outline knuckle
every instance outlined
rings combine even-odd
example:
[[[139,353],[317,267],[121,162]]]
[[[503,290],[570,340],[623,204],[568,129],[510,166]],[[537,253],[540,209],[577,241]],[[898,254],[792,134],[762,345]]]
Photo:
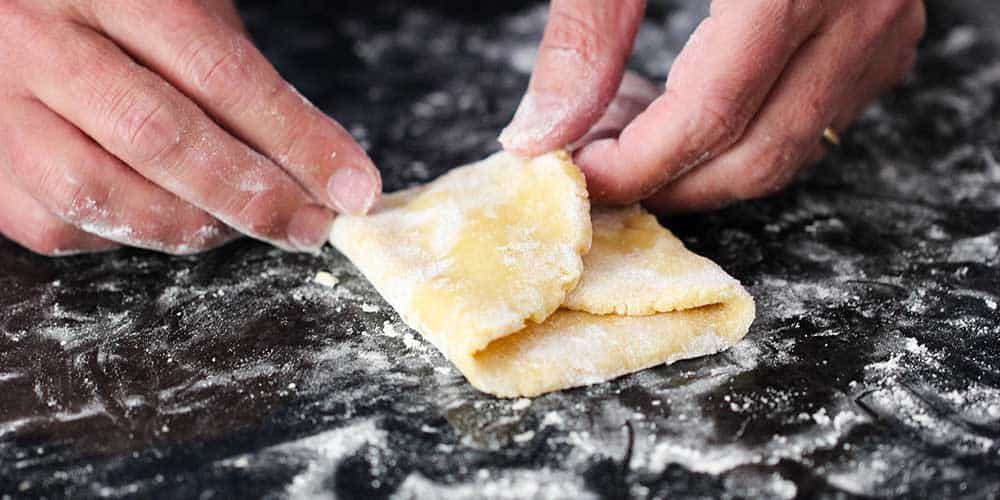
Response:
[[[543,49],[568,53],[588,67],[597,67],[599,64],[597,59],[602,47],[608,43],[605,37],[594,21],[570,9],[562,8],[553,10],[543,38]]]
[[[780,142],[778,146],[770,148],[760,154],[756,160],[748,163],[744,169],[742,179],[737,183],[734,195],[738,199],[750,199],[768,196],[775,193],[788,185],[794,176],[795,170],[803,160],[802,147],[800,141],[796,139],[787,139]]]
[[[109,195],[107,190],[101,188],[91,181],[79,179],[68,173],[68,170],[61,168],[49,168],[46,173],[40,180],[40,185],[44,192],[51,210],[59,217],[72,223],[94,222],[108,217],[106,206]]]
[[[700,140],[696,137],[690,137],[696,143],[707,141],[704,148],[709,151],[723,149],[735,143],[742,135],[748,119],[739,98],[735,97],[724,91],[717,91],[702,102],[696,131],[692,131],[692,135],[697,134],[705,134],[705,139]]]
[[[237,208],[235,218],[235,225],[247,234],[269,240],[285,240],[285,225],[283,221],[283,211],[279,205],[280,195],[275,188],[254,194],[245,200],[241,206]]]
[[[322,121],[325,117],[316,116],[310,113],[306,113],[302,115],[289,115],[286,119],[285,127],[274,131],[275,143],[273,149],[269,154],[279,163],[286,166],[293,166],[305,173],[309,170],[319,174],[319,169],[311,170],[303,167],[301,160],[314,152],[309,150],[317,147],[315,131],[323,125]],[[332,144],[335,148],[338,143],[329,143],[323,142],[323,152]]]
[[[124,147],[129,159],[141,163],[153,162],[164,157],[179,146],[181,129],[180,122],[172,108],[166,100],[136,87],[127,87],[112,97],[110,116],[113,129]]]
[[[12,173],[25,180],[30,184],[32,190],[37,193],[48,209],[61,219],[75,223],[92,220],[99,216],[109,196],[109,192],[92,179],[85,179],[74,174],[75,166],[62,161],[49,160],[41,151],[28,151],[13,141],[8,152],[16,156],[9,164]],[[92,161],[83,157],[80,161]]]
[[[204,94],[228,108],[238,106],[240,101],[241,92],[234,92],[234,83],[247,81],[250,73],[247,61],[249,50],[248,43],[241,35],[219,36],[213,33],[204,37],[191,44],[184,63],[185,73],[194,84],[197,92]]]

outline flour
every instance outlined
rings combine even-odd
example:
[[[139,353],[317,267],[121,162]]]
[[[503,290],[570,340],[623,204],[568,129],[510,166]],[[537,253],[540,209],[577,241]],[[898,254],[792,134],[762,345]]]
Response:
[[[335,498],[324,485],[333,478],[337,467],[342,459],[364,445],[384,446],[386,438],[385,432],[377,428],[374,421],[366,420],[342,428],[333,430],[280,445],[267,451],[278,453],[294,452],[307,454],[311,457],[305,470],[294,477],[287,489],[288,498],[299,499]]]
[[[976,237],[961,239],[954,242],[949,256],[948,260],[952,262],[968,262],[985,264],[990,263],[1000,262],[1000,232],[987,234]]]
[[[195,258],[172,259],[134,251],[43,263],[4,247],[15,263],[0,273],[0,341],[4,367],[0,373],[0,411],[0,463],[8,464],[22,496],[65,495],[125,497],[186,496],[234,484],[249,484],[256,496],[348,496],[337,487],[348,482],[356,496],[459,498],[550,498],[732,496],[787,498],[812,495],[819,486],[829,496],[901,497],[989,497],[976,480],[995,470],[1000,399],[995,377],[997,229],[1000,183],[995,114],[1000,76],[996,62],[981,61],[985,41],[998,35],[985,28],[959,24],[924,42],[917,73],[903,90],[869,110],[830,159],[781,194],[722,212],[664,220],[691,248],[712,258],[752,289],[760,315],[746,340],[716,356],[651,369],[610,382],[527,400],[500,401],[478,394],[431,346],[421,341],[343,258],[331,249],[315,256],[289,255],[244,242]],[[431,9],[408,8],[391,24],[337,11],[335,22],[353,37],[330,75],[299,64],[301,56],[319,51],[336,37],[329,25],[261,16],[256,29],[278,23],[279,42],[270,49],[282,73],[300,79],[323,106],[371,145],[391,190],[433,179],[455,160],[470,160],[496,149],[496,132],[509,120],[525,88],[547,14],[545,5],[492,20],[485,30]],[[645,21],[629,66],[661,83],[690,30],[699,22],[708,2],[650,2],[650,12],[670,15]],[[63,448],[35,446],[41,432],[67,437]],[[339,281],[332,289],[312,282],[317,269],[329,270]],[[332,95],[331,88],[355,88],[357,80],[368,82],[357,96]],[[249,175],[234,187],[250,191],[265,188]],[[596,483],[620,473],[621,485]],[[221,460],[198,461],[202,449]],[[396,61],[409,61],[405,79]],[[403,110],[383,118],[379,109]]]
[[[418,473],[409,475],[392,498],[397,499],[442,498],[459,499],[477,499],[481,498],[504,499],[563,499],[584,500],[600,498],[596,494],[588,490],[578,477],[548,469],[522,470],[506,470],[494,473],[479,474],[476,484],[464,484],[450,485],[433,482]]]
[[[331,273],[324,271],[317,272],[312,281],[317,284],[330,288],[332,288],[339,284],[339,279]]]
[[[511,407],[512,410],[519,411],[529,408],[531,404],[531,400],[527,398],[521,398],[516,400],[515,400]]]

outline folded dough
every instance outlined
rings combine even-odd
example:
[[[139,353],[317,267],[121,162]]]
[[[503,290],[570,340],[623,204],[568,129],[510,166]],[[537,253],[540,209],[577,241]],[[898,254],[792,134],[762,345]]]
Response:
[[[754,317],[754,301],[744,289],[714,263],[685,249],[682,243],[640,207],[590,209],[582,175],[564,152],[555,152],[527,161],[502,153],[452,171],[427,185],[387,195],[372,216],[337,218],[330,241],[350,258],[411,327],[442,351],[477,389],[502,397],[531,396],[559,389],[595,383],[656,365],[718,352],[744,337]]]

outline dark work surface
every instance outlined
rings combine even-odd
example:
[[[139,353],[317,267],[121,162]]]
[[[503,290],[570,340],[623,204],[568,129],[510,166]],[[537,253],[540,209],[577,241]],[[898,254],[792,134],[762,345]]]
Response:
[[[758,318],[746,340],[725,354],[653,369],[594,387],[554,393],[529,401],[498,400],[472,390],[445,360],[407,328],[341,256],[329,248],[319,257],[288,254],[245,240],[199,257],[173,258],[137,250],[49,261],[0,239],[0,497],[194,497],[486,498],[894,496],[944,498],[998,498],[1000,489],[1000,63],[995,4],[991,1],[933,3],[930,30],[914,79],[882,101],[844,136],[844,146],[781,195],[714,213],[664,221],[692,247],[741,279],[758,299]],[[286,76],[362,140],[384,172],[389,190],[429,180],[451,166],[485,156],[520,98],[545,10],[506,2],[497,12],[477,12],[483,4],[372,2],[249,3],[243,6],[254,35]],[[679,1],[653,5],[632,67],[662,79],[705,3]],[[341,282],[332,289],[310,283],[316,270],[331,269]]]

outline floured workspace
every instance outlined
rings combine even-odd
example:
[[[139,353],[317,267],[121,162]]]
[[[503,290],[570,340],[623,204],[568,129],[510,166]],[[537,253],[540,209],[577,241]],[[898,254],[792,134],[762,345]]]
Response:
[[[439,0],[91,2],[0,2],[0,57],[0,498],[580,499],[617,498],[997,498],[1000,492],[1000,63],[1000,12],[986,0],[913,0],[805,2],[519,0],[493,4]]]

